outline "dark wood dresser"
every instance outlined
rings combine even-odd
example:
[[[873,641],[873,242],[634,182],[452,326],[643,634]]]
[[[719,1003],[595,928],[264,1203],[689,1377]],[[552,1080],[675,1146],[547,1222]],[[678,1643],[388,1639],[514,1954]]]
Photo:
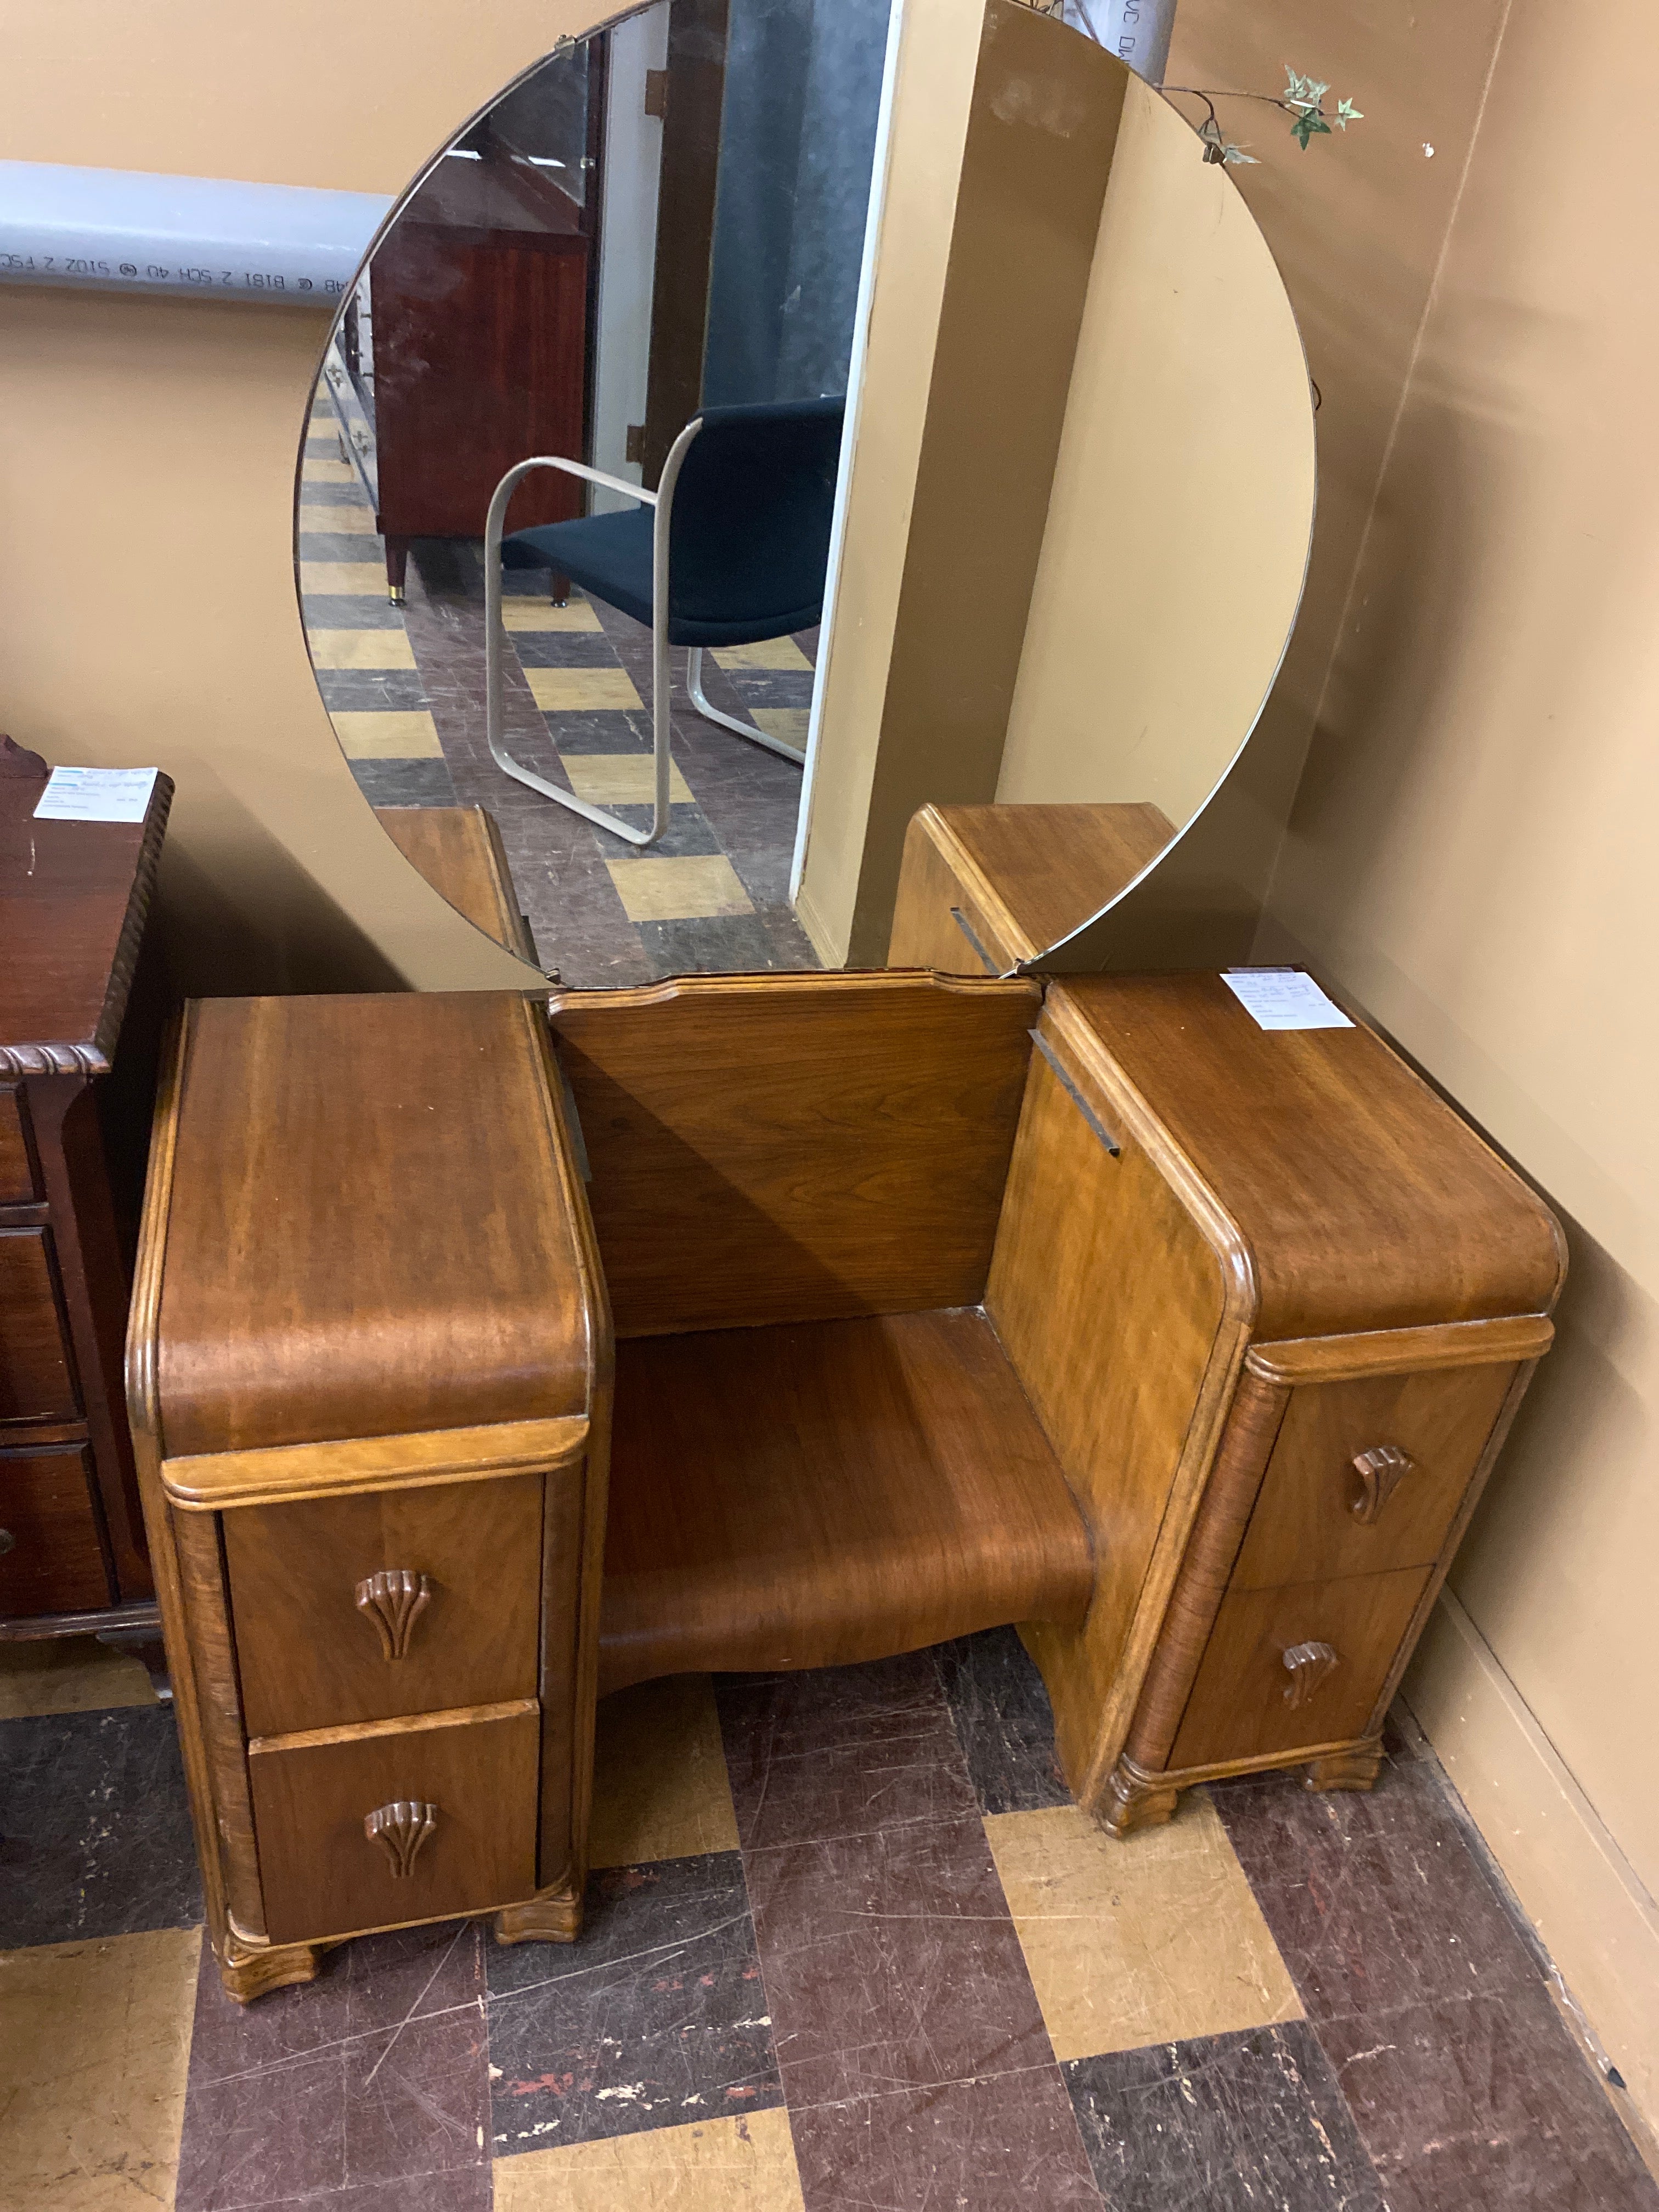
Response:
[[[44,763],[0,739],[0,1640],[88,1632],[159,1649],[153,1581],[146,1551],[122,1385],[123,1346],[161,1008],[134,999],[141,945],[173,786],[161,775],[142,824],[35,821],[46,774]]]

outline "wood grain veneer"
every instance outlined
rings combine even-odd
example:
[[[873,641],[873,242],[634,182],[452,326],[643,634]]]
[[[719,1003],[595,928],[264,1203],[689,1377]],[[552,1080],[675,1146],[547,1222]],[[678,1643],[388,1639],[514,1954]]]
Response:
[[[247,1732],[256,1737],[537,1695],[544,1477],[526,1474],[415,1491],[380,1491],[227,1512],[222,1527]],[[396,1656],[386,1652],[373,1599],[360,1604],[358,1587],[383,1571],[413,1574],[422,1585],[420,1610]]]
[[[28,1204],[38,1195],[33,1164],[24,1119],[24,1097],[20,1085],[0,1085],[0,1205]]]
[[[483,1911],[534,1891],[538,1717],[533,1702],[436,1714],[416,1721],[255,1742],[249,1758],[269,1933],[274,1944],[297,1943]],[[365,1819],[380,1808],[401,1801],[435,1806],[434,1832],[404,1876],[395,1875],[386,1853],[365,1832]]]
[[[680,1672],[788,1668],[852,1662],[922,1647],[1012,1619],[1041,1619],[1077,1626],[1087,1608],[1096,1574],[1089,1537],[1055,1457],[993,1332],[981,1314],[957,1310],[653,1338],[620,1346],[601,1647],[603,1688]]]
[[[1164,849],[1175,835],[1174,826],[1155,805],[923,805],[908,825],[888,955],[892,968],[922,967],[953,974],[1008,973],[1021,962],[1036,959],[1115,897]]]
[[[113,1596],[93,1502],[91,1456],[83,1443],[15,1451],[0,1450],[0,1525],[11,1542],[0,1552],[0,1613],[32,1617],[107,1607]]]
[[[578,1107],[592,1172],[587,1193],[619,1337],[974,1304],[982,1294],[1041,992],[1021,981],[957,981],[895,973],[690,977],[635,991],[555,994],[550,1007],[554,1039]]]
[[[580,1272],[532,1063],[526,1058],[526,1008],[512,995],[477,994],[200,1001],[191,1008],[158,1335],[169,1456],[582,1413],[587,1389]]]
[[[74,1420],[80,1411],[47,1229],[32,1226],[0,1229],[0,1338],[6,1352],[0,1367],[0,1425]]]

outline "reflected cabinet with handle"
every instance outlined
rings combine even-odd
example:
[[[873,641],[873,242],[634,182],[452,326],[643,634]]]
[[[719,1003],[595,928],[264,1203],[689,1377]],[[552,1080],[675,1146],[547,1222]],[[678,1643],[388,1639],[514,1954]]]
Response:
[[[574,1937],[580,1925],[595,1697],[656,1676],[855,1663],[1014,1623],[1048,1681],[1064,1771],[1079,1799],[1120,1838],[1168,1816],[1191,1782],[1296,1763],[1318,1788],[1370,1786],[1383,1714],[1550,1328],[1563,1257],[1554,1219],[1519,1180],[1367,1027],[1264,1031],[1217,975],[1037,980],[892,971],[693,977],[611,994],[559,991],[543,1012],[495,994],[210,1002],[191,1009],[161,1110],[130,1358],[134,1417],[219,1960],[240,1996],[310,1975],[320,1948],[366,1929],[491,1912],[501,1940]]]

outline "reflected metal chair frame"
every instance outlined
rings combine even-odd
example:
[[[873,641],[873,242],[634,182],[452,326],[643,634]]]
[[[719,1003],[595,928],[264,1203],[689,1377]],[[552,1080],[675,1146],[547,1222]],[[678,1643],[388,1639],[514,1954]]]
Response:
[[[665,461],[656,493],[562,456],[532,456],[504,474],[491,499],[484,533],[486,646],[486,735],[492,757],[505,773],[634,847],[643,848],[658,842],[669,826],[671,806],[670,538],[675,487],[686,454],[703,426],[697,416],[678,434]],[[652,625],[652,709],[654,775],[652,824],[642,831],[527,768],[507,752],[502,739],[502,544],[507,508],[518,483],[532,471],[553,468],[653,508]],[[704,691],[702,666],[704,647],[688,647],[687,686],[693,706],[701,716],[797,764],[804,763],[805,751],[712,706]]]

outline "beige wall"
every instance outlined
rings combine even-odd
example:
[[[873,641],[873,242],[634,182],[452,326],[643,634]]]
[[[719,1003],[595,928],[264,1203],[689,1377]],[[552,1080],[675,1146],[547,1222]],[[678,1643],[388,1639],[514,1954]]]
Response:
[[[1652,1747],[1659,1697],[1659,1032],[1653,852],[1659,801],[1659,667],[1654,611],[1659,574],[1659,461],[1650,430],[1659,307],[1645,273],[1659,225],[1659,183],[1640,129],[1584,125],[1613,85],[1623,115],[1639,117],[1659,87],[1659,36],[1641,0],[1574,11],[1570,33],[1541,0],[1516,0],[1374,511],[1261,941],[1267,957],[1304,952],[1351,990],[1534,1180],[1565,1218],[1573,1259],[1559,1332],[1454,1571],[1453,1588],[1407,1686],[1431,1735],[1604,2043],[1651,2119],[1659,2118],[1659,1779]],[[1335,40],[1298,64],[1345,81],[1373,125],[1376,95]],[[1434,127],[1391,88],[1382,123],[1407,149]],[[1433,58],[1423,57],[1421,100],[1435,99]]]
[[[310,672],[294,592],[291,532],[295,458],[326,324],[308,311],[0,286],[0,599],[7,611],[0,725],[53,760],[163,766],[179,783],[161,893],[182,978],[192,990],[517,985],[532,978],[433,894],[378,830],[339,753]],[[0,156],[396,192],[468,114],[557,40],[603,13],[588,0],[495,0],[485,9],[443,0],[294,0],[249,8],[209,0],[56,0],[6,11],[6,68],[0,75]]]

